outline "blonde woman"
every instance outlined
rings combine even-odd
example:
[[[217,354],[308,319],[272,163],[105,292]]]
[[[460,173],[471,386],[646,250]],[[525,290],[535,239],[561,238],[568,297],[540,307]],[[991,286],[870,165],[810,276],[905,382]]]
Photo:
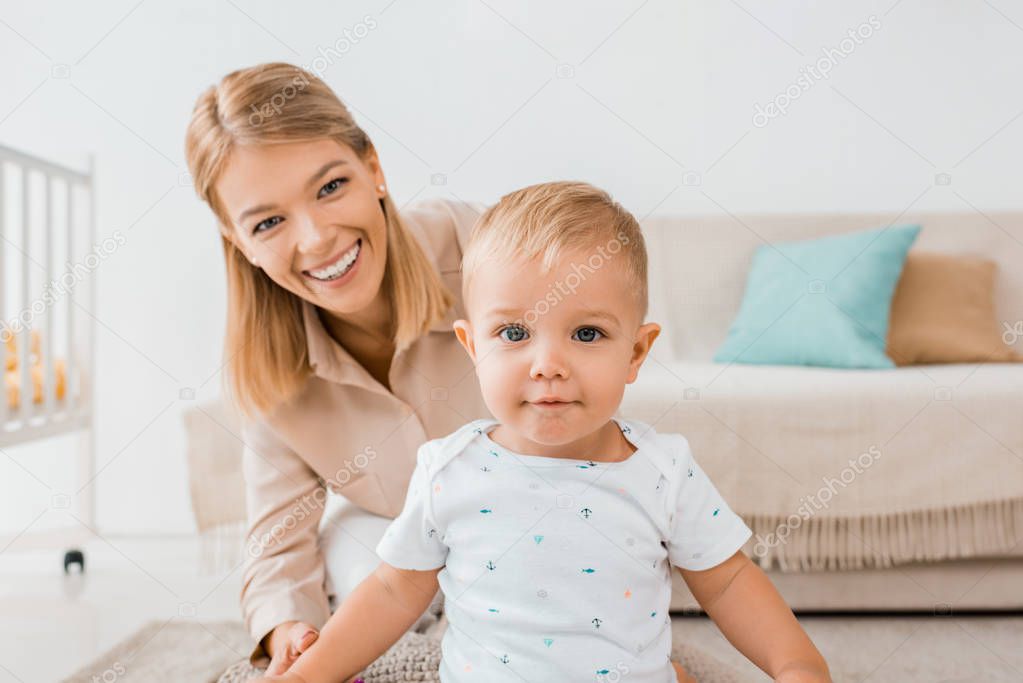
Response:
[[[423,202],[398,212],[374,146],[335,94],[317,77],[290,64],[272,63],[232,72],[198,98],[186,136],[186,156],[197,192],[217,217],[228,277],[228,317],[225,349],[228,391],[243,416],[244,465],[249,529],[241,602],[246,627],[258,643],[249,661],[273,674],[281,674],[313,643],[332,610],[378,563],[373,550],[389,520],[400,512],[419,446],[479,417],[489,417],[469,358],[456,339],[451,323],[464,315],[461,299],[460,257],[479,208],[441,200]]]

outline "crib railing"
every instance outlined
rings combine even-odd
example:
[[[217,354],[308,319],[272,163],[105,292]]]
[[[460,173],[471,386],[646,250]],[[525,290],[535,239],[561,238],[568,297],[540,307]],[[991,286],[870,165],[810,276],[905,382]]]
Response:
[[[95,337],[92,313],[95,309],[95,282],[83,252],[96,243],[92,178],[92,169],[86,174],[0,145],[0,343],[0,351],[4,358],[4,389],[0,403],[0,448],[91,426],[93,405],[91,388]]]

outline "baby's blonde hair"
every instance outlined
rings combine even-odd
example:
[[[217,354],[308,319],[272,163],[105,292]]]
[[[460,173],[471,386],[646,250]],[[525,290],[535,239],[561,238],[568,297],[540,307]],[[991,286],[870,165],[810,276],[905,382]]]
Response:
[[[462,291],[466,306],[474,273],[487,260],[503,262],[542,257],[542,272],[549,272],[564,254],[570,252],[589,252],[576,269],[580,273],[593,272],[610,259],[619,260],[632,282],[641,322],[645,319],[648,309],[647,254],[641,229],[635,217],[603,190],[583,182],[562,181],[532,185],[507,194],[481,216],[473,228],[462,262]]]

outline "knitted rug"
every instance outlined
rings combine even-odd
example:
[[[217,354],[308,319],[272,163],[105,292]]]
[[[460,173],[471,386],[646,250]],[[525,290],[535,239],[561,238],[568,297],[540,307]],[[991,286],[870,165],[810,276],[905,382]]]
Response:
[[[247,657],[252,641],[240,622],[169,621],[150,622],[70,677],[62,683],[89,683],[116,678],[118,683],[242,683],[263,672],[249,665]],[[391,683],[415,681],[432,682],[439,681],[440,641],[436,629],[427,634],[409,632],[361,675],[366,683]],[[739,683],[743,680],[735,670],[692,646],[675,645],[671,657],[679,662],[701,683]]]
[[[399,683],[412,681],[429,682],[439,682],[438,668],[441,656],[439,640],[434,637],[409,631],[393,647],[357,677],[368,683]],[[673,646],[672,659],[680,662],[690,675],[700,683],[739,683],[743,680],[735,670],[697,649],[683,645]],[[246,659],[231,666],[220,678],[218,683],[242,683],[263,672],[252,667]]]
[[[395,645],[357,677],[368,683],[439,682],[438,669],[441,657],[440,642],[436,636],[410,632],[404,635]],[[675,645],[673,649],[671,658],[682,663],[687,672],[700,683],[739,683],[743,680],[735,670],[695,648],[684,645]],[[254,676],[261,674],[263,670],[253,668],[246,659],[236,663],[226,670],[216,683],[244,683]]]

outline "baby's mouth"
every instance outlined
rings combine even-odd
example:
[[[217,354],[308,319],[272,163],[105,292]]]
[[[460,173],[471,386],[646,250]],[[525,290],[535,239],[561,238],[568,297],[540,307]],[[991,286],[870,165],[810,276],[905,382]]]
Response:
[[[546,410],[559,410],[567,408],[575,404],[577,402],[557,399],[544,399],[546,400],[530,401],[529,404],[539,409]]]

